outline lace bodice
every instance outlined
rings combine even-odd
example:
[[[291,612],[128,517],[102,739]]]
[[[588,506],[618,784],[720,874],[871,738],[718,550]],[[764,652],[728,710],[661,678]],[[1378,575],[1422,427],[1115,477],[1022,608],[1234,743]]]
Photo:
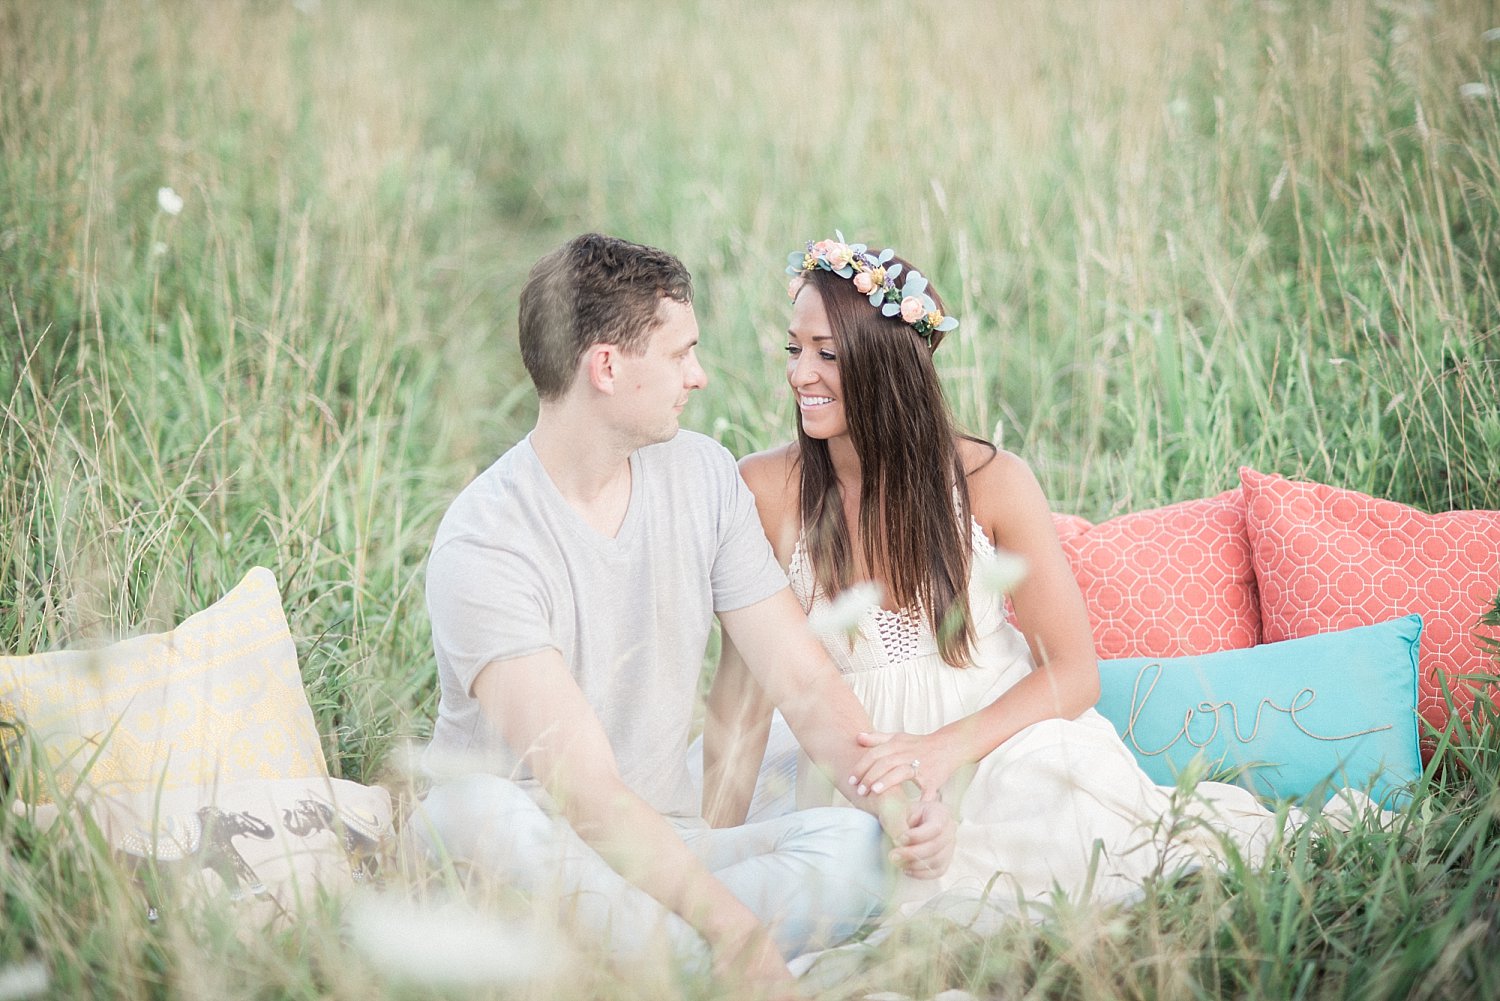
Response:
[[[879,669],[903,664],[919,657],[939,656],[936,637],[928,625],[920,607],[889,610],[877,606],[863,612],[851,642],[826,641],[830,655],[843,674]],[[793,591],[804,610],[810,613],[828,605],[828,598],[816,584],[811,560],[800,536],[788,566],[788,576]],[[983,637],[1005,623],[1000,599],[973,586],[972,574],[969,589],[970,608],[978,636]],[[971,518],[971,548],[977,558],[993,556],[996,551],[976,519]]]

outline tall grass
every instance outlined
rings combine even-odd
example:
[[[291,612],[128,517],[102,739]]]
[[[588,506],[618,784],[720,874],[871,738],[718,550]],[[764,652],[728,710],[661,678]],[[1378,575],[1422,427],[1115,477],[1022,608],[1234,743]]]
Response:
[[[0,8],[0,651],[26,652],[164,626],[211,602],[256,563],[275,569],[331,767],[359,781],[392,780],[400,741],[426,734],[437,698],[419,572],[440,513],[463,482],[526,431],[534,406],[513,349],[515,294],[531,260],[573,233],[594,228],[674,249],[695,273],[710,383],[687,420],[742,453],[788,437],[791,425],[776,352],[786,315],[780,270],[787,250],[832,232],[900,249],[941,287],[964,322],[938,357],[960,420],[1030,459],[1058,508],[1096,517],[1227,488],[1240,464],[1342,484],[1434,510],[1500,506],[1500,52],[1495,6],[1462,2],[919,5],[497,4],[88,2],[13,1]],[[1152,890],[1128,915],[1079,914],[982,937],[916,930],[879,952],[870,982],[917,992],[955,985],[1009,996],[1491,996],[1495,991],[1494,741],[1466,735],[1399,831],[1305,838],[1278,868]],[[402,994],[366,970],[327,920],[247,942],[210,920],[150,927],[86,830],[42,831],[0,819],[0,965],[42,956],[59,997],[95,989],[131,997]],[[587,970],[569,992],[627,997],[638,988]],[[163,185],[183,196],[180,215],[158,207]]]

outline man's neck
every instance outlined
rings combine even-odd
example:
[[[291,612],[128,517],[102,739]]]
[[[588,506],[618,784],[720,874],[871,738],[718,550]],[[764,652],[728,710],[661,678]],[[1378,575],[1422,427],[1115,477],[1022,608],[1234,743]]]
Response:
[[[545,471],[566,502],[594,529],[607,537],[615,537],[628,508],[631,491],[630,456],[635,449],[610,431],[587,419],[573,408],[557,404],[543,403],[530,438],[531,444]]]

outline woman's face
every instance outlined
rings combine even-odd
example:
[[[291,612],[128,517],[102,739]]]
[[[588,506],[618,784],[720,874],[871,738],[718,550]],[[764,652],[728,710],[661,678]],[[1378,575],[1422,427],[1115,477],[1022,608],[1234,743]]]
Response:
[[[804,285],[795,300],[789,325],[787,345],[787,378],[796,398],[804,431],[809,437],[826,440],[848,434],[848,427],[841,395],[841,386],[832,330],[821,297],[810,283]]]

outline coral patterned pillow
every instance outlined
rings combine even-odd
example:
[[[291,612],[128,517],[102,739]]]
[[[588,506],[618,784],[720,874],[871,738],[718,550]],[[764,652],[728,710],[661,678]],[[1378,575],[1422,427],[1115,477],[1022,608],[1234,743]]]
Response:
[[[1327,485],[1299,482],[1241,467],[1240,474],[1247,505],[1247,524],[1260,592],[1265,640],[1273,642],[1379,622],[1414,612],[1423,617],[1418,707],[1425,720],[1439,730],[1446,725],[1448,713],[1439,678],[1447,675],[1457,708],[1466,712],[1474,695],[1456,675],[1495,674],[1498,668],[1479,643],[1474,631],[1479,616],[1493,604],[1500,585],[1500,511],[1463,511],[1431,515],[1402,504]]]
[[[1099,658],[1191,656],[1254,646],[1260,641],[1260,621],[1241,490],[1234,489],[1210,498],[1190,500],[1156,509],[1122,515],[1091,527],[1080,519],[1055,519],[1062,547],[1083,592]]]
[[[1060,540],[1066,541],[1092,528],[1093,524],[1081,516],[1055,513],[1052,516],[1054,527]]]

